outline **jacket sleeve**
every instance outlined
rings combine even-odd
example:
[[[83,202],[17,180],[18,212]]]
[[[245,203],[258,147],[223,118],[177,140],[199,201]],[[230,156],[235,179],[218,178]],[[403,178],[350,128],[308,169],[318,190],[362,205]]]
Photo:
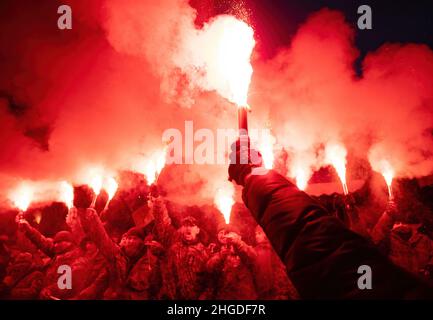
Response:
[[[250,266],[254,266],[255,262],[256,262],[257,256],[255,249],[251,246],[250,246],[243,241],[242,240],[238,240],[233,242],[234,245],[240,257],[244,263]]]
[[[39,249],[45,254],[50,257],[54,257],[54,248],[53,241],[51,238],[47,238],[42,235],[38,230],[29,225],[28,224],[24,231],[25,236]]]
[[[172,226],[172,222],[170,217],[168,213],[167,207],[162,198],[158,197],[159,198],[154,199],[153,204],[151,211],[154,217],[155,221],[155,233],[159,241],[165,248],[169,248],[172,244],[175,238],[176,234],[176,229]]]
[[[277,253],[283,262],[289,275],[302,298],[317,299],[326,299],[365,298],[369,299],[386,298],[400,298],[431,297],[431,289],[424,286],[416,279],[394,265],[384,256],[367,240],[349,230],[336,218],[331,216],[317,203],[282,176],[271,170],[262,175],[251,175],[247,177],[243,195],[244,202],[267,235]],[[358,273],[358,268],[364,265],[370,266],[372,273],[372,289],[360,289],[357,282],[364,273]]]
[[[94,209],[90,209],[83,210],[79,210],[78,214],[80,218],[82,226],[84,230],[89,237],[96,245],[100,251],[103,256],[107,258],[108,261],[113,262],[115,261],[116,257],[120,254],[120,250],[116,244],[111,240],[106,231],[98,215]]]
[[[223,267],[224,259],[223,255],[219,252],[217,252],[208,260],[206,264],[206,268],[209,273],[212,273],[221,271],[222,267]]]

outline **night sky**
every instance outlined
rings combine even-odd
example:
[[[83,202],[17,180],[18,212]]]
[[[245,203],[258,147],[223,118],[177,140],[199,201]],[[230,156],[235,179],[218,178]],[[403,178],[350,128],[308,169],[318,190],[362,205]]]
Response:
[[[261,53],[266,57],[272,56],[278,47],[289,44],[292,37],[300,24],[304,22],[310,14],[325,7],[342,11],[345,15],[347,20],[356,28],[358,18],[357,9],[360,5],[367,4],[372,8],[373,16],[373,30],[359,30],[356,34],[356,43],[363,56],[368,51],[376,49],[386,42],[401,42],[424,43],[433,48],[433,1],[399,1],[383,0],[370,1],[346,0],[275,0],[269,1],[243,0],[244,6],[250,14],[251,22],[255,27],[256,35],[261,43]],[[202,17],[217,13],[232,13],[233,7],[238,8],[239,1],[213,0],[192,0],[191,2],[199,11]],[[209,7],[213,7],[213,11]]]

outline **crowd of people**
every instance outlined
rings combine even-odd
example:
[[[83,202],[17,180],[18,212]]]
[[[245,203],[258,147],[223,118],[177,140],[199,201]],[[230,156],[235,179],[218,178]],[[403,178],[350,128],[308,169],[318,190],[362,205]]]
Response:
[[[250,243],[245,242],[239,228],[220,219],[214,228],[215,234],[210,236],[201,225],[205,222],[187,212],[173,219],[162,196],[149,196],[149,200],[135,211],[132,220],[135,225],[119,236],[119,222],[108,215],[122,215],[119,201],[124,202],[129,195],[125,194],[115,200],[108,210],[100,212],[91,207],[93,192],[87,185],[74,188],[74,207],[69,210],[58,203],[43,212],[39,222],[34,220],[34,214],[18,214],[15,220],[16,234],[10,239],[4,235],[1,244],[1,298],[6,299],[151,299],[297,299],[298,295],[289,280],[281,262],[273,250],[262,229],[258,226],[254,227],[254,240]],[[67,265],[71,267],[72,283],[70,290],[59,286],[59,267]],[[138,221],[136,217],[145,209],[148,222]],[[53,220],[53,214],[57,214],[56,221],[47,227],[47,219]],[[136,193],[129,198],[136,198],[145,195]]]
[[[272,245],[262,228],[252,219],[239,218],[228,224],[222,219],[204,215],[202,211],[193,209],[179,210],[161,195],[149,189],[145,190],[136,186],[131,190],[119,193],[105,210],[101,204],[92,205],[95,195],[88,186],[77,186],[74,190],[74,205],[70,210],[62,203],[55,203],[41,211],[15,214],[14,220],[0,238],[0,299],[49,299],[53,300],[96,299],[181,299],[295,299],[304,298],[293,284],[303,277],[286,271],[287,264],[282,263],[281,248]],[[429,219],[413,220],[414,215],[406,215],[408,209],[399,204],[407,200],[400,199],[390,200],[383,214],[377,213],[373,224],[365,218],[372,216],[362,211],[363,203],[368,196],[363,189],[346,196],[337,193],[329,196],[312,197],[312,200],[347,227],[373,244],[396,265],[427,281],[433,277],[433,230]],[[62,266],[70,266],[72,276],[70,289],[58,285]]]

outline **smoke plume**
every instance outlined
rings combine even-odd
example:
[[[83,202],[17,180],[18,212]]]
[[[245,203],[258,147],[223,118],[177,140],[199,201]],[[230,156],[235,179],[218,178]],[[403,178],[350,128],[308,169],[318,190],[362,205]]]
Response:
[[[224,22],[224,18],[212,18],[202,26],[195,25],[197,13],[185,0],[138,1],[134,0],[99,0],[90,2],[70,1],[74,19],[73,29],[68,31],[57,30],[57,3],[36,3],[26,0],[19,3],[10,1],[1,12],[0,83],[0,187],[2,198],[21,181],[69,181],[75,183],[85,181],[84,173],[88,168],[101,167],[108,175],[115,175],[118,170],[131,169],[136,158],[150,156],[163,147],[161,139],[163,131],[169,128],[177,128],[183,132],[185,120],[194,120],[194,128],[236,128],[236,108],[227,98],[223,84],[211,81],[212,73],[206,53],[214,44],[209,42],[210,34]],[[315,13],[302,25],[288,48],[282,48],[274,58],[266,61],[254,54],[252,82],[249,93],[251,127],[262,128],[270,127],[279,145],[290,153],[289,173],[299,166],[311,173],[324,164],[323,149],[327,143],[340,140],[350,152],[363,159],[386,158],[399,176],[415,177],[431,174],[433,166],[432,148],[433,106],[433,53],[427,46],[411,44],[386,44],[366,56],[362,63],[362,76],[356,75],[353,65],[359,54],[354,44],[355,31],[340,12],[325,9]],[[226,166],[213,165],[171,165],[164,170],[159,181],[173,199],[211,203],[217,189],[226,177]]]

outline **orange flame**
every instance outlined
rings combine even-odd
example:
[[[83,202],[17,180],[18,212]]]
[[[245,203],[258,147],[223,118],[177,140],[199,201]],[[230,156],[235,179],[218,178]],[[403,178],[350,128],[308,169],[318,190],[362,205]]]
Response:
[[[116,180],[112,177],[108,177],[110,178],[106,178],[104,186],[104,188],[106,191],[108,195],[108,198],[107,203],[111,201],[116,193],[118,188],[118,184]]]
[[[218,209],[222,214],[227,225],[230,221],[231,212],[234,201],[233,197],[234,195],[234,188],[232,184],[227,184],[222,188],[217,189],[214,199],[214,203]]]
[[[344,194],[346,195],[349,194],[346,179],[346,166],[347,160],[346,162],[347,150],[341,144],[331,143],[326,146],[325,151],[325,161],[330,164],[334,167],[339,177],[342,184]]]
[[[22,185],[12,192],[9,197],[10,199],[13,203],[16,208],[23,212],[27,210],[33,198],[34,194],[34,190],[29,185],[23,184]]]
[[[273,148],[275,143],[275,137],[268,131],[270,130],[266,130],[266,133],[262,135],[260,144],[259,149],[261,153],[263,160],[263,164],[266,169],[272,169],[274,164],[274,158],[275,160],[274,152]]]
[[[382,160],[379,162],[380,170],[380,171],[384,178],[386,182],[390,199],[394,198],[393,197],[392,186],[393,179],[395,174],[394,170],[391,165],[387,160]]]
[[[88,185],[91,187],[97,197],[99,195],[103,185],[103,176],[99,169],[92,169],[89,173],[88,181]]]
[[[216,75],[225,83],[223,92],[218,92],[226,98],[237,105],[247,107],[247,97],[253,71],[251,63],[251,55],[255,45],[254,34],[254,30],[244,22],[233,17],[227,16],[220,19],[220,20],[214,24],[222,23],[221,30],[215,25],[218,31],[214,40],[217,44],[217,62],[216,71],[220,74]]]
[[[42,217],[42,213],[40,211],[36,211],[38,212],[34,213],[35,222],[38,224],[40,224]]]
[[[145,163],[143,170],[145,172],[143,172],[149,185],[154,184],[162,170],[165,166],[166,162],[166,148],[163,149],[154,153]]]
[[[62,181],[60,184],[60,201],[65,203],[69,210],[70,209],[73,207],[74,193],[72,185],[65,181]]]
[[[296,171],[295,180],[296,178],[296,184],[299,190],[305,191],[306,187],[307,188],[309,177],[308,178],[308,173],[302,168],[297,168]]]

